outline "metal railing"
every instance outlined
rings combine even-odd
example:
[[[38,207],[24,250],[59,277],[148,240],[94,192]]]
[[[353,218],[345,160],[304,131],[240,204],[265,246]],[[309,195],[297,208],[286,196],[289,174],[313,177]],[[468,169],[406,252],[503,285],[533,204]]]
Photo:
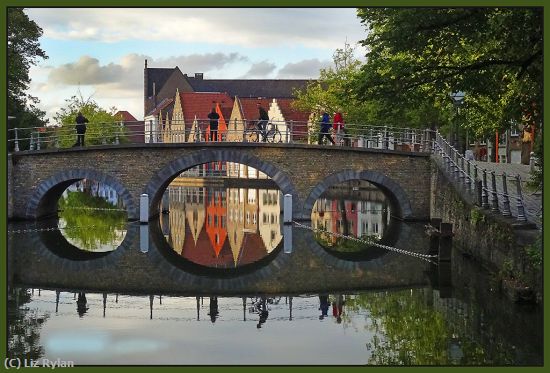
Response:
[[[208,119],[199,119],[190,124],[175,120],[164,125],[150,121],[140,122],[88,123],[87,130],[84,136],[86,146],[95,145],[114,145],[126,143],[175,143],[219,141],[224,142],[263,142],[265,134],[265,142],[278,143],[291,143],[318,144],[319,136],[319,123],[300,121],[269,121],[264,131],[258,127],[258,121],[235,120],[219,125],[217,135],[213,136]],[[429,130],[383,126],[365,126],[351,123],[345,125],[345,130],[331,130],[330,134],[336,145],[357,148],[384,149],[417,152],[431,152],[431,135]],[[12,151],[70,147],[76,142],[77,137],[75,125],[66,125],[61,127],[12,128],[8,130],[8,148]]]
[[[493,171],[478,167],[478,165],[466,158],[451,145],[443,137],[439,132],[436,132],[433,144],[432,154],[450,181],[462,191],[466,193],[475,204],[485,209],[489,209],[493,212],[509,217],[515,216],[517,222],[526,222],[525,205],[522,189],[522,181],[520,175],[509,175],[505,173],[498,174]],[[515,188],[508,189],[508,181],[515,183]]]

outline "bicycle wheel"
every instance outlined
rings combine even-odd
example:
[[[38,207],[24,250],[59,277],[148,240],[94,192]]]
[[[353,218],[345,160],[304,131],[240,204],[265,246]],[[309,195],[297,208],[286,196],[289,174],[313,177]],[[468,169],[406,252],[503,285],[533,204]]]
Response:
[[[273,140],[272,142],[278,143],[282,142],[282,136],[281,132],[277,129],[276,128],[273,134]]]
[[[248,142],[257,142],[258,140],[258,132],[254,130],[250,130],[245,132],[245,141]]]
[[[274,142],[274,136],[275,132],[273,130],[269,130],[266,134],[266,141],[271,143]]]

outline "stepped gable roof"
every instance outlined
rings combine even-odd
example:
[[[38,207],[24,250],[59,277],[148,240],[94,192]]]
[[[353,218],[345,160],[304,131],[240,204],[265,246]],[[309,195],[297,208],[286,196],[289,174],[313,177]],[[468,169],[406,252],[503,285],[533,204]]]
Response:
[[[309,118],[309,113],[301,111],[294,109],[291,105],[294,99],[281,98],[277,99],[277,103],[286,121],[290,121],[291,120],[299,122],[307,122]]]
[[[243,119],[248,120],[256,120],[259,118],[259,114],[257,106],[257,103],[260,103],[263,108],[267,111],[269,111],[269,106],[272,99],[270,98],[250,98],[246,97],[246,98],[239,97],[240,106],[243,115]]]
[[[211,92],[180,92],[180,100],[181,100],[185,123],[193,123],[194,118],[206,120],[208,115],[216,104],[219,103],[223,113],[224,108],[229,108],[230,111],[233,106],[233,101],[227,93]],[[228,120],[229,118],[224,115],[224,119]]]
[[[186,76],[187,80],[195,92],[226,92],[232,97],[236,96],[244,98],[245,97],[253,98],[262,97],[286,97],[290,98],[294,97],[293,89],[301,89],[305,88],[309,80],[265,79],[206,79]]]

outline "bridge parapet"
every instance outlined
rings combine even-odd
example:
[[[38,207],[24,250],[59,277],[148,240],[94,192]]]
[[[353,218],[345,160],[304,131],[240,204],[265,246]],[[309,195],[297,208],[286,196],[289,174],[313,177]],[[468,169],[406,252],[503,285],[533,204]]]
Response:
[[[84,178],[89,178],[108,183],[124,198],[130,220],[138,218],[139,196],[144,192],[150,196],[151,215],[157,213],[162,194],[169,183],[181,172],[191,167],[208,162],[218,161],[235,162],[253,167],[265,173],[275,182],[283,193],[293,195],[294,219],[309,219],[315,199],[331,186],[344,181],[358,179],[369,181],[381,188],[393,203],[395,214],[402,219],[427,219],[429,215],[430,163],[429,153],[300,144],[289,144],[219,143],[148,144],[105,145],[82,148],[51,149],[13,153],[11,180],[14,217],[31,219],[56,213],[57,200],[65,188],[74,181]]]

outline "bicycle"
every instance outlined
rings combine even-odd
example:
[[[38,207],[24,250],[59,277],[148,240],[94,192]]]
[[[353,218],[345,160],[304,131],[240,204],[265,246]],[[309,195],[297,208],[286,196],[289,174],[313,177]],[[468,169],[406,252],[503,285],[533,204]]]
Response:
[[[247,127],[244,131],[244,140],[247,142],[258,142],[265,138],[265,142],[275,143],[278,142],[282,142],[282,135],[278,128],[276,124],[271,122],[267,123],[265,128],[265,132],[261,130],[258,126],[258,121],[256,123]]]

